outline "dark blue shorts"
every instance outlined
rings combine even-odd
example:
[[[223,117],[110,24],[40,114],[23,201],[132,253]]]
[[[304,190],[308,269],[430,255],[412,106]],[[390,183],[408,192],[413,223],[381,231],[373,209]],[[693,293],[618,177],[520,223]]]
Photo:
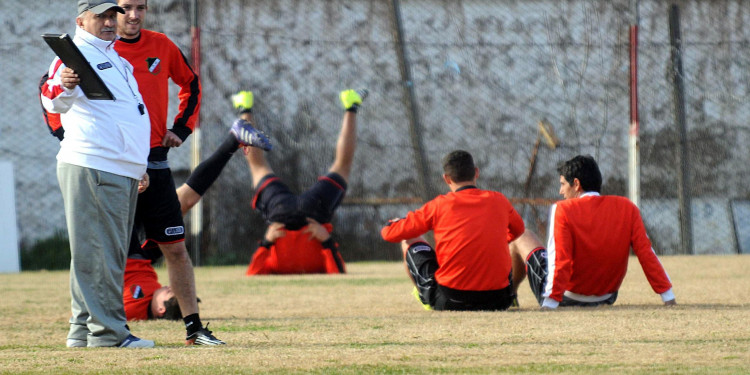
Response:
[[[288,186],[273,174],[266,175],[259,183],[254,197],[252,206],[261,212],[267,222],[279,222],[284,223],[287,229],[296,230],[308,224],[305,218],[310,217],[322,224],[330,222],[336,209],[344,198],[347,187],[345,180],[338,173],[328,173],[327,175],[319,177],[317,182],[311,187],[299,195],[292,193]]]
[[[138,195],[134,226],[129,252],[129,256],[140,253],[147,259],[157,258],[162,255],[155,244],[179,242],[185,240],[185,229],[179,201],[170,169],[147,169],[150,181],[149,187],[142,193]]]

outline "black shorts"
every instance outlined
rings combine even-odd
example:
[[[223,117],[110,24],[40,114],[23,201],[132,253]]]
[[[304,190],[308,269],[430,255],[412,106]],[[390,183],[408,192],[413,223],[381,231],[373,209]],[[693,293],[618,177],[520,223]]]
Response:
[[[544,299],[544,293],[546,288],[548,273],[547,252],[545,248],[540,247],[533,250],[529,255],[526,261],[526,265],[527,277],[532,291],[541,307]],[[601,301],[591,302],[584,302],[575,300],[565,296],[558,306],[596,306],[604,304],[612,304],[616,301],[618,293],[614,292],[611,297]]]
[[[150,181],[149,187],[142,193],[138,195],[134,226],[129,252],[129,256],[138,253],[151,252],[155,250],[158,254],[147,253],[142,255],[147,259],[154,259],[155,255],[161,256],[157,244],[165,244],[179,242],[185,240],[185,229],[179,201],[170,169],[147,169]]]
[[[311,187],[299,195],[295,195],[281,179],[272,174],[265,176],[259,183],[254,196],[252,206],[261,212],[267,222],[279,222],[284,223],[287,229],[296,230],[308,224],[305,218],[310,217],[322,224],[330,222],[336,209],[340,204],[344,197],[347,187],[345,180],[338,173],[328,173],[327,175],[319,177],[317,182]]]
[[[505,310],[509,308],[515,299],[511,282],[506,288],[497,290],[479,291],[472,291],[458,290],[439,285],[433,276],[439,267],[434,249],[429,245],[423,242],[413,243],[408,249],[405,260],[410,273],[419,293],[422,303],[428,304],[435,310],[471,311],[488,310]],[[509,274],[509,281],[512,279]]]
[[[532,291],[538,302],[541,305],[544,299],[543,293],[545,292],[548,271],[547,266],[547,252],[545,248],[540,247],[533,250],[528,256],[526,260],[526,268],[527,278]]]

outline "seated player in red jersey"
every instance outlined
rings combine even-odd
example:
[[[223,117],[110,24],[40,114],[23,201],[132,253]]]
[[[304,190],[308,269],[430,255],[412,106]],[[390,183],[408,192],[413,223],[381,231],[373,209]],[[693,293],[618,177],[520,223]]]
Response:
[[[318,181],[310,188],[298,195],[291,192],[288,186],[276,176],[260,150],[249,148],[246,157],[251,173],[255,190],[252,206],[262,214],[269,226],[246,271],[246,275],[276,274],[327,273],[345,273],[345,264],[337,250],[338,246],[330,234],[332,230],[331,220],[336,209],[343,199],[346,191],[356,145],[356,113],[368,91],[344,90],[339,97],[345,110],[337,143],[334,161],[326,175],[319,177]],[[244,91],[235,96],[235,107],[252,108],[252,92]],[[252,122],[252,112],[244,111],[240,120]]]
[[[611,305],[616,301],[620,286],[625,276],[631,247],[637,257],[652,288],[659,295],[665,305],[675,305],[676,301],[669,278],[653,249],[639,211],[634,204],[624,197],[600,195],[602,176],[596,161],[590,156],[579,155],[561,165],[558,169],[560,176],[560,194],[564,199],[551,207],[550,231],[546,250],[536,238],[527,240],[530,244],[517,249],[519,258],[526,259],[526,268],[531,289],[543,309],[554,309],[560,306],[595,306],[604,304]]]
[[[380,232],[383,239],[390,242],[401,242],[406,267],[415,285],[415,294],[426,309],[445,310],[505,310],[513,304],[516,298],[512,275],[513,263],[508,243],[520,237],[525,231],[524,222],[506,197],[498,192],[480,189],[476,185],[479,173],[469,152],[457,149],[443,158],[443,179],[451,191],[431,200],[418,209],[407,214],[405,218],[391,220]],[[435,242],[434,248],[420,236],[433,230]]]

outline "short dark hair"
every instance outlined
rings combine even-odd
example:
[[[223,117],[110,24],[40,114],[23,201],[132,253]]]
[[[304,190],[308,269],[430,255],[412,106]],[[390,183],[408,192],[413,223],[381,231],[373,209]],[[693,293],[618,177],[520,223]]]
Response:
[[[165,301],[165,314],[160,318],[177,321],[182,320],[182,315],[180,307],[176,297],[174,296]]]
[[[461,150],[455,150],[446,155],[443,159],[443,167],[444,173],[450,177],[453,182],[464,182],[473,180],[475,176],[475,166],[472,155],[469,152]]]
[[[602,176],[598,165],[592,156],[588,155],[578,155],[560,165],[557,169],[558,173],[565,178],[568,183],[573,184],[575,178],[579,180],[581,187],[584,191],[600,192],[602,183]]]

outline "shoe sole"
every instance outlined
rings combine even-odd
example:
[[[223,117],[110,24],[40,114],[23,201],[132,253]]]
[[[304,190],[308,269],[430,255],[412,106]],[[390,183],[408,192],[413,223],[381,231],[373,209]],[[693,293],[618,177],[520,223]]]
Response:
[[[75,341],[70,341],[66,342],[66,347],[69,348],[83,348],[87,347],[87,342],[82,340],[73,340]]]
[[[194,346],[192,345],[199,346],[218,346],[225,345],[227,344],[223,342],[219,344],[220,343],[202,344],[198,343],[198,344],[195,343],[196,339],[195,338],[193,339],[186,339],[185,344],[187,346]]]

